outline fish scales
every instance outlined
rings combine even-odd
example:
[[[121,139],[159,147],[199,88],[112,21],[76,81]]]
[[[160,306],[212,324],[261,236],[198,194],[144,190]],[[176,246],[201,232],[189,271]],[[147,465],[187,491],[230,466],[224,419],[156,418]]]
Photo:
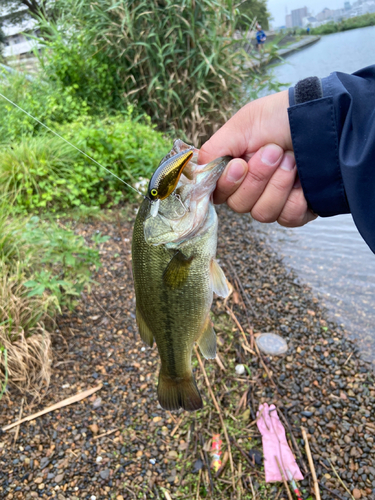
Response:
[[[149,224],[156,235],[165,220],[160,213],[155,219],[150,217],[150,200],[145,199],[139,209],[134,227],[132,246],[132,260],[136,295],[137,321],[142,338],[151,346],[156,341],[161,361],[161,366],[158,385],[158,398],[162,407],[169,410],[181,408],[191,411],[202,408],[202,401],[192,373],[191,358],[194,343],[198,342],[202,352],[206,357],[216,357],[216,340],[209,314],[214,290],[212,271],[216,269],[214,262],[217,239],[217,215],[212,203],[203,204],[199,231],[190,231],[191,236],[176,242],[169,235],[169,243],[159,244],[151,244],[147,240],[145,227]],[[170,215],[173,201],[168,199],[161,202],[160,211]],[[179,218],[188,217],[195,217],[193,212]],[[168,230],[168,222],[161,232]],[[221,171],[229,160],[219,167]],[[214,185],[209,189],[214,190]]]

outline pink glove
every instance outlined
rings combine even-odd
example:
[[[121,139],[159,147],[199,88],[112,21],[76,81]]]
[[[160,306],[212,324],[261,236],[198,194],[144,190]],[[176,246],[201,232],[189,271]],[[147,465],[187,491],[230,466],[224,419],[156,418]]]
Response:
[[[277,457],[286,479],[288,482],[288,472],[289,470],[294,480],[303,480],[303,476],[287,443],[285,430],[278,416],[275,405],[270,406],[266,403],[259,406],[257,425],[262,437],[264,457],[266,482],[280,482],[282,479],[275,457]]]

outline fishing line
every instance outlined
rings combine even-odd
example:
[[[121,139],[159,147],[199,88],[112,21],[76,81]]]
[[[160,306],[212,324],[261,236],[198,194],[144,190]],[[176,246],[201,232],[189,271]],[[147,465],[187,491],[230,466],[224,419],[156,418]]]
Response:
[[[0,92],[0,96],[10,103],[15,107],[23,112],[45,128],[59,138],[78,151],[83,155],[102,168],[123,183],[135,191],[143,197],[146,197],[142,193],[112,172],[86,153],[73,144],[53,130],[32,115],[26,111],[18,105],[2,94]]]

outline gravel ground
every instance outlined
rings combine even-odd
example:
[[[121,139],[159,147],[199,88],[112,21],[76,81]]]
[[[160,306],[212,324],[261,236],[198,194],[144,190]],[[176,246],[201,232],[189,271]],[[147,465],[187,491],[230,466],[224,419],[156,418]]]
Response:
[[[254,498],[272,500],[287,497],[282,485],[265,486],[262,466],[251,462],[250,456],[261,462],[261,441],[257,428],[253,424],[254,414],[261,402],[275,403],[289,425],[291,444],[306,477],[302,484],[305,499],[312,494],[312,484],[300,432],[301,424],[307,429],[322,497],[326,500],[351,499],[343,485],[357,498],[375,499],[375,450],[374,377],[368,365],[359,358],[356,346],[337,325],[331,322],[309,289],[298,281],[291,271],[287,270],[271,249],[252,231],[251,218],[234,214],[222,206],[219,211],[220,223],[219,258],[235,290],[227,304],[220,300],[214,302],[213,317],[219,341],[222,364],[205,361],[205,367],[230,435],[236,481],[236,494],[232,488],[232,474],[228,463],[220,478],[212,478],[214,490],[211,494],[207,452],[213,432],[221,433],[226,448],[218,415],[209,396],[204,377],[195,361],[197,380],[205,402],[204,409],[194,414],[165,412],[157,405],[156,384],[159,363],[157,351],[144,346],[136,333],[134,296],[129,265],[132,216],[121,217],[121,230],[114,214],[111,221],[92,221],[75,224],[75,231],[87,238],[96,231],[111,237],[101,249],[103,267],[97,274],[93,293],[83,296],[74,313],[66,313],[59,317],[54,339],[53,371],[50,386],[45,389],[41,403],[34,403],[11,390],[1,401],[0,427],[25,416],[101,383],[103,388],[83,401],[22,424],[18,433],[12,430],[0,435],[0,498],[13,499],[46,498],[71,499],[98,499],[168,498],[166,491],[174,498]],[[242,327],[251,346],[251,333],[272,331],[280,334],[288,340],[289,350],[285,356],[260,358],[247,350],[238,324]],[[235,374],[235,367],[240,362],[248,367],[244,375]],[[237,317],[238,325],[228,314],[228,310]],[[331,463],[341,479],[337,480]]]

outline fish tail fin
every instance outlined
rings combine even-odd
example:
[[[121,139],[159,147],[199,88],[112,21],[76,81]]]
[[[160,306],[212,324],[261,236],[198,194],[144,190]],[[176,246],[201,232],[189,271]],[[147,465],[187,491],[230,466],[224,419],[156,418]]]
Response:
[[[181,407],[187,411],[195,411],[203,407],[202,399],[197,387],[196,383],[192,374],[186,378],[174,379],[160,372],[159,376],[158,391],[157,389],[159,403],[165,410],[177,410]]]

